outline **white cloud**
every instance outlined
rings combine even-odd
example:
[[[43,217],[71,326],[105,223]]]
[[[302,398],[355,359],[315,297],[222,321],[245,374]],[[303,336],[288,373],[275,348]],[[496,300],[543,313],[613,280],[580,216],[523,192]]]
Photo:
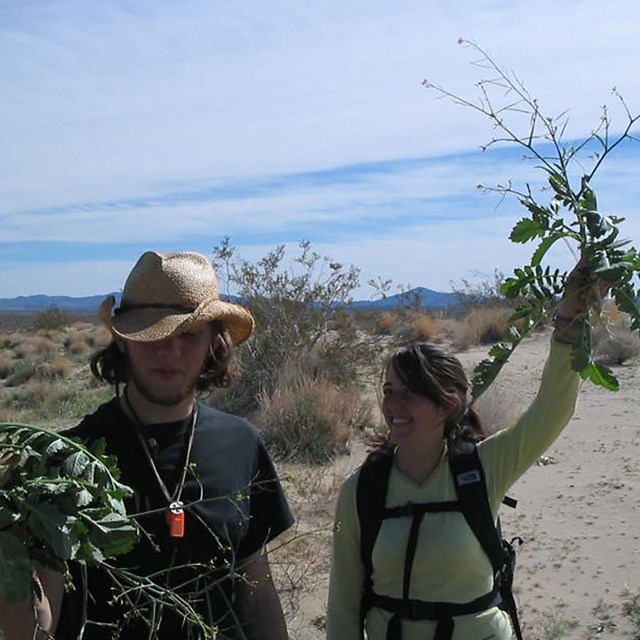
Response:
[[[5,3],[0,9],[0,80],[2,129],[0,163],[0,219],[3,242],[24,245],[38,241],[146,244],[202,241],[212,230],[217,237],[264,234],[269,246],[315,227],[320,242],[326,242],[327,228],[335,225],[336,240],[328,245],[376,268],[379,255],[389,255],[394,279],[438,288],[460,276],[437,275],[439,284],[422,280],[422,255],[437,257],[444,275],[456,268],[451,256],[461,252],[461,269],[485,269],[471,265],[474,252],[480,264],[510,255],[510,250],[487,240],[486,247],[470,233],[480,210],[509,228],[511,212],[475,198],[474,184],[530,175],[523,165],[505,167],[491,156],[467,155],[492,136],[490,124],[477,113],[440,99],[419,85],[424,76],[464,96],[474,97],[474,83],[488,74],[469,63],[477,56],[455,43],[460,36],[476,41],[517,74],[551,115],[570,107],[570,130],[585,134],[597,123],[602,102],[615,103],[608,92],[615,83],[632,106],[640,104],[634,61],[639,58],[640,44],[634,30],[640,19],[640,5],[630,0],[611,0],[605,9],[593,0],[550,1],[455,0],[446,3],[426,0],[315,2],[241,0],[233,3],[198,1],[61,0],[55,3]],[[608,172],[601,192],[616,210],[635,214],[637,174],[631,166],[619,166],[621,172]],[[382,163],[410,158],[438,158],[439,165],[406,164],[360,175],[353,182],[337,179],[300,181],[298,174],[364,163]],[[10,253],[0,250],[0,264],[12,287],[37,287],[27,264],[5,263]],[[188,199],[183,194],[234,183],[243,185],[247,192]],[[50,269],[60,278],[91,271],[83,260],[74,272],[70,253],[68,267]],[[256,191],[248,188],[278,178],[284,186]],[[464,224],[446,208],[445,199],[467,218]],[[614,108],[616,127],[625,118]],[[413,250],[397,249],[405,240]]]

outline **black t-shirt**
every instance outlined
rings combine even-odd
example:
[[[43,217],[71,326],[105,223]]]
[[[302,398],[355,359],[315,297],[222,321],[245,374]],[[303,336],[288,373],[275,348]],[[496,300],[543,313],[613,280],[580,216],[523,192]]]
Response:
[[[244,636],[234,615],[234,579],[242,560],[251,556],[292,524],[293,520],[272,463],[254,427],[247,421],[199,403],[189,469],[181,496],[185,512],[184,538],[170,538],[165,517],[167,501],[136,432],[136,426],[121,409],[118,400],[114,399],[83,420],[79,426],[64,433],[88,442],[105,437],[108,454],[116,456],[121,473],[120,481],[134,490],[134,496],[126,502],[129,515],[148,513],[136,518],[144,531],[140,541],[129,554],[117,558],[114,564],[142,576],[151,576],[160,585],[169,585],[192,604],[193,608],[210,624],[215,624],[226,637],[242,640]],[[114,581],[103,571],[90,568],[87,583],[87,625],[84,637],[93,640],[112,638],[135,640],[148,637],[148,624],[138,616],[123,617],[132,608],[112,604]],[[147,426],[143,430],[156,468],[171,495],[181,479],[191,419]],[[56,636],[59,640],[74,640],[78,637],[83,614],[84,581],[77,566],[71,566],[76,589],[66,592]],[[167,608],[161,608],[161,622],[157,636],[160,640],[198,638],[199,634]],[[148,620],[152,611],[132,595]]]

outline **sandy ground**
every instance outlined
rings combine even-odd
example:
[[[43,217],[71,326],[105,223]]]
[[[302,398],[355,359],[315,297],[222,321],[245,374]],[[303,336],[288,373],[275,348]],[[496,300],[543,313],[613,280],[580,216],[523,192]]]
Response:
[[[529,470],[509,493],[519,500],[517,510],[502,509],[503,530],[506,536],[520,535],[525,543],[519,548],[516,576],[516,594],[527,640],[585,640],[595,638],[638,638],[638,626],[622,613],[623,603],[631,600],[625,593],[640,595],[640,362],[614,368],[622,389],[615,394],[586,383],[582,384],[576,413],[566,430],[536,466]],[[319,529],[298,559],[298,588],[291,588],[295,610],[287,613],[292,640],[316,640],[324,637],[322,626],[325,610],[332,501],[341,478],[363,460],[364,447],[356,442],[352,455],[340,458],[330,471],[309,472],[324,476],[324,491],[312,490],[299,517],[301,530]],[[496,383],[495,391],[506,412],[516,412],[526,407],[535,392],[547,352],[549,334],[540,334],[524,342],[518,349]],[[458,355],[471,366],[486,356],[486,350],[479,348]]]

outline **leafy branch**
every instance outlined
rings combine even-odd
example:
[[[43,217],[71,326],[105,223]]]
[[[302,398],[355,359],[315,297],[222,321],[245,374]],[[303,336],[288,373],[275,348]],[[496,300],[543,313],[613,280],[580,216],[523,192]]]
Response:
[[[32,597],[34,560],[61,573],[67,573],[69,560],[77,562],[84,573],[89,566],[104,569],[114,586],[114,600],[128,605],[129,616],[138,616],[147,620],[151,631],[164,608],[169,608],[201,630],[204,638],[216,638],[216,628],[204,622],[187,599],[175,589],[161,585],[163,575],[141,576],[111,563],[112,558],[129,552],[137,542],[143,530],[136,522],[136,515],[127,515],[124,500],[134,494],[130,488],[119,482],[119,472],[114,458],[106,455],[104,441],[99,441],[88,447],[75,440],[42,428],[25,424],[0,423],[0,593],[6,602],[19,602]],[[185,567],[170,567],[165,572],[177,571]],[[207,566],[202,571],[214,571],[215,567]]]
[[[627,117],[621,133],[614,134],[608,109],[604,105],[598,126],[581,141],[569,143],[564,141],[569,120],[566,111],[555,117],[549,117],[542,113],[539,104],[516,75],[499,67],[489,54],[473,42],[459,40],[460,44],[470,48],[480,56],[473,64],[488,72],[490,77],[476,84],[480,94],[475,101],[464,98],[426,80],[422,85],[459,105],[473,109],[491,121],[499,134],[483,147],[484,151],[499,143],[515,144],[525,150],[524,159],[531,161],[543,172],[547,185],[541,193],[551,195],[547,203],[541,203],[529,184],[519,191],[510,184],[490,187],[479,185],[483,191],[499,193],[503,197],[514,196],[527,211],[527,215],[515,224],[509,237],[512,242],[522,244],[533,242],[536,246],[529,263],[514,270],[514,274],[503,283],[501,291],[506,298],[518,301],[505,341],[494,346],[476,369],[473,384],[473,395],[476,400],[489,386],[525,336],[547,317],[570,285],[566,272],[543,266],[543,261],[552,247],[560,240],[575,247],[585,259],[589,272],[608,285],[619,309],[629,315],[632,330],[640,331],[639,291],[634,281],[640,271],[640,255],[629,239],[619,239],[620,225],[625,219],[600,212],[592,184],[605,159],[625,140],[639,141],[632,133],[640,115],[633,115],[617,90],[613,90]],[[580,327],[572,343],[572,366],[582,377],[611,390],[618,389],[617,380],[609,369],[593,360],[590,330],[599,313],[598,308],[588,308],[576,320]],[[594,283],[586,273],[578,287],[577,295],[586,295]]]

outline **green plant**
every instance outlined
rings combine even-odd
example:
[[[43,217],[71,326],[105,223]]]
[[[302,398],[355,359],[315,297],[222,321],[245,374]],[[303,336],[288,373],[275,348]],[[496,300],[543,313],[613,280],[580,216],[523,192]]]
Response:
[[[542,204],[529,184],[519,191],[510,184],[492,187],[480,186],[483,190],[496,192],[503,196],[515,196],[529,213],[512,228],[510,240],[515,243],[538,243],[529,264],[515,269],[514,275],[503,282],[501,293],[508,298],[520,301],[511,319],[520,324],[511,326],[504,341],[491,348],[489,357],[478,365],[473,382],[473,394],[477,399],[492,382],[522,339],[547,317],[567,287],[567,273],[543,264],[543,260],[552,246],[561,240],[575,245],[578,252],[586,258],[590,272],[608,284],[619,308],[630,315],[632,331],[640,331],[640,310],[638,304],[638,289],[634,287],[634,279],[640,271],[640,256],[629,240],[619,239],[621,217],[603,214],[599,209],[593,185],[595,176],[605,159],[625,140],[635,140],[631,132],[640,115],[632,115],[622,97],[613,89],[626,114],[627,120],[621,134],[613,137],[608,109],[603,107],[600,125],[580,142],[566,142],[564,138],[568,120],[565,112],[553,118],[543,114],[537,101],[514,74],[500,68],[487,52],[472,42],[461,40],[461,44],[471,47],[480,57],[477,65],[493,76],[478,83],[480,96],[476,101],[468,100],[425,80],[423,85],[463,106],[472,108],[489,119],[501,134],[486,145],[485,149],[499,143],[514,144],[524,149],[526,160],[532,160],[545,175],[550,201]],[[598,310],[589,308],[578,319],[582,329],[572,346],[574,368],[584,378],[613,391],[618,384],[610,369],[594,361],[591,340],[591,327]],[[586,274],[578,287],[586,290],[593,285]],[[497,104],[493,96],[497,92],[507,104]],[[523,117],[526,124],[522,132],[516,130]]]
[[[577,622],[574,620],[569,620],[556,613],[546,617],[542,625],[543,631],[543,640],[561,640],[565,639],[568,632],[577,627]]]
[[[173,590],[124,568],[114,566],[110,559],[130,551],[139,538],[140,530],[133,517],[126,513],[124,500],[134,492],[119,482],[119,472],[114,459],[105,455],[104,441],[100,440],[90,447],[45,429],[25,424],[1,423],[0,432],[0,592],[4,601],[8,603],[23,601],[31,596],[33,587],[32,574],[35,561],[62,573],[66,573],[69,561],[79,563],[82,567],[93,566],[103,569],[115,588],[114,599],[130,604],[131,614],[144,617],[167,606],[201,629],[205,638],[216,638],[216,630],[204,623],[189,603]],[[149,638],[157,637],[151,626]]]
[[[594,640],[597,636],[606,632],[611,633],[615,632],[618,626],[612,617],[612,608],[606,605],[604,601],[600,600],[596,606],[592,609],[593,621],[587,625],[587,640]]]
[[[624,598],[622,605],[622,610],[623,614],[631,623],[634,634],[634,640],[640,639],[640,591],[633,592],[628,590],[623,594]]]
[[[17,364],[13,369],[12,373],[5,379],[5,387],[16,387],[22,385],[33,377],[36,373],[37,368],[33,362],[28,361]]]
[[[10,423],[0,425],[0,458],[2,473],[0,481],[0,572],[3,597],[9,602],[21,601],[30,595],[32,587],[32,560],[65,573],[67,561],[96,562],[129,551],[137,539],[138,531],[133,521],[126,516],[123,499],[132,492],[117,480],[118,472],[113,462],[104,456],[104,447],[100,444],[88,449],[73,441],[46,430],[31,426]]]

